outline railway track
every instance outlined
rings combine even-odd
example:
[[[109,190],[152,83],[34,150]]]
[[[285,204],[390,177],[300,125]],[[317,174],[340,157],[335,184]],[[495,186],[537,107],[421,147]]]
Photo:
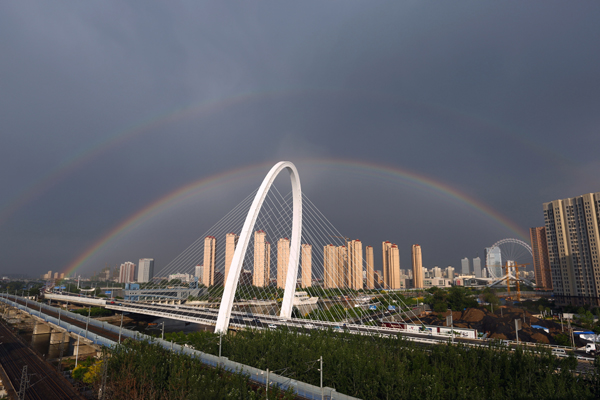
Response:
[[[88,325],[88,331],[98,335],[106,338],[115,342],[119,341],[119,336],[111,331],[105,330],[99,327]],[[73,325],[81,328],[85,331],[86,326],[85,322],[75,319],[69,317],[62,313],[61,314],[60,319]],[[57,318],[59,317],[59,313],[54,311],[50,311],[42,308],[42,313]],[[26,305],[26,302],[20,299],[16,298],[10,299],[22,305]],[[124,341],[123,337],[121,341]],[[28,305],[31,306],[31,304]]]
[[[18,392],[21,384],[21,379],[23,366],[27,365],[27,372],[30,377],[30,387],[25,393],[25,399],[32,400],[43,400],[84,399],[73,387],[70,383],[49,364],[40,358],[32,349],[27,346],[6,326],[0,322],[0,335],[2,343],[0,346],[0,362],[7,376],[15,390]]]

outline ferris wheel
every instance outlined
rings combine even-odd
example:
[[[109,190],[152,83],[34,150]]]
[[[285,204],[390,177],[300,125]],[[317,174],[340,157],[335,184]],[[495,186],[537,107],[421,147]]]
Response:
[[[520,265],[527,264],[525,268],[521,268],[520,271],[533,271],[533,258],[532,249],[530,245],[518,239],[508,238],[497,242],[487,249],[486,260],[486,267],[491,278],[496,279],[502,278],[505,274],[503,270],[503,266],[507,265]]]

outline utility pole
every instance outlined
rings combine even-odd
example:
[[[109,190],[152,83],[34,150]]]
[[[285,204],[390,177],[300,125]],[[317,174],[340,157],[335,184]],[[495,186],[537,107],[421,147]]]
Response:
[[[106,398],[105,396],[107,377],[107,368],[108,358],[104,352],[103,357],[103,363],[102,368],[103,366],[103,371],[100,390],[99,396],[99,400],[103,400]]]
[[[454,343],[454,337],[453,324],[453,320],[452,311],[446,318],[446,324],[451,327],[451,341],[453,345]]]
[[[266,400],[268,400],[268,396],[269,382],[269,370],[267,367],[266,372]]]
[[[77,344],[77,353],[75,357],[75,368],[77,368],[79,352],[79,347],[80,339],[81,335],[78,335]]]
[[[323,381],[323,358],[324,357],[320,356],[320,369],[319,367],[320,375],[320,386],[321,396],[321,400],[324,400]]]
[[[62,370],[62,361],[64,349],[64,344],[66,332],[65,333],[64,331],[63,336],[61,343],[59,343],[60,349],[58,366],[57,367],[58,371],[61,372]]]
[[[221,358],[221,354],[222,338],[222,332],[220,332],[219,339],[219,358]]]
[[[123,323],[123,313],[122,311],[121,318],[119,334],[118,343],[121,343],[121,339]]]
[[[92,306],[88,307],[88,317],[86,321],[86,339],[87,337],[88,332],[88,328],[90,317],[91,311],[91,307]]]
[[[562,319],[563,315],[561,312],[560,316],[561,326],[561,331],[564,332],[564,327]]]
[[[164,340],[164,335],[165,321],[163,321],[162,324],[162,330],[161,339]]]
[[[572,347],[575,347],[574,341],[573,330],[571,326],[571,321],[572,320],[568,319],[568,328],[571,341]]]
[[[24,400],[25,398],[25,393],[30,386],[30,382],[28,373],[27,372],[27,365],[24,365],[22,370],[22,374],[21,378],[20,387],[18,394],[18,399],[20,400]]]

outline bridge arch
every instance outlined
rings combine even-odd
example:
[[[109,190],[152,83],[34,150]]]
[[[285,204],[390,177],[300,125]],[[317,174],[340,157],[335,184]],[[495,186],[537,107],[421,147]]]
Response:
[[[286,318],[291,317],[299,263],[301,235],[302,229],[302,201],[301,186],[297,169],[293,163],[288,161],[282,161],[274,165],[264,179],[255,197],[248,213],[238,240],[226,280],[223,294],[215,328],[215,332],[227,332],[236,291],[238,285],[244,257],[257,219],[263,203],[274,180],[284,170],[289,170],[292,188],[293,212],[292,231],[290,245],[289,261],[283,299],[280,316]]]

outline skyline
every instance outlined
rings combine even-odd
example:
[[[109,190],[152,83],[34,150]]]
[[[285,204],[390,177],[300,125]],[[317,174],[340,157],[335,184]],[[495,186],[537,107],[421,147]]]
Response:
[[[600,53],[599,5],[533,1],[526,4],[422,4],[417,2],[368,4],[362,2],[282,4],[225,4],[210,2],[169,7],[154,1],[140,9],[131,4],[109,1],[98,4],[45,3],[34,1],[0,4],[0,71],[6,78],[0,96],[0,117],[3,132],[0,150],[0,272],[39,275],[50,270],[69,273],[73,269],[88,274],[105,266],[152,256],[159,271],[259,185],[266,172],[276,161],[289,160],[297,165],[304,192],[340,232],[374,246],[386,239],[398,244],[402,269],[411,265],[410,245],[421,243],[424,266],[459,266],[460,258],[484,257],[484,248],[511,236],[529,242],[529,228],[543,226],[543,203],[600,191],[599,157]],[[382,264],[377,250],[374,264]]]

